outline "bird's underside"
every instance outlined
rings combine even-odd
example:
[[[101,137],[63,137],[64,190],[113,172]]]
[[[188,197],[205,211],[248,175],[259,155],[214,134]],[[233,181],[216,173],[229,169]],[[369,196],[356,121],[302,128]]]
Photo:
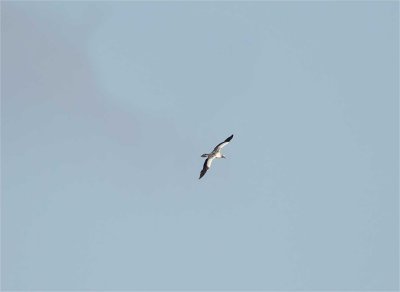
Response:
[[[229,137],[224,141],[217,145],[211,153],[207,154],[203,154],[202,157],[206,157],[208,158],[204,161],[203,168],[200,173],[200,175],[199,179],[201,179],[206,173],[211,166],[212,162],[215,158],[225,158],[225,156],[221,154],[221,149],[225,146],[232,140],[233,136],[232,134],[230,137]]]

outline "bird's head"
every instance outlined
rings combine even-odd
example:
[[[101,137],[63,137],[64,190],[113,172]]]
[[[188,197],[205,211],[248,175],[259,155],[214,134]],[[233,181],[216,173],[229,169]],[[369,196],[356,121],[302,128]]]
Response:
[[[202,155],[200,156],[202,157],[208,157],[208,154],[204,154]]]
[[[224,158],[228,158],[226,156],[223,155],[220,157]]]

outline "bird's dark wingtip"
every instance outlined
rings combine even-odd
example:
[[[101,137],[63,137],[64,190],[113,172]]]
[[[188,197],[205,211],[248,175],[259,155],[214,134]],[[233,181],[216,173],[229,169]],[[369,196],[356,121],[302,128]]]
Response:
[[[232,135],[228,137],[225,141],[226,142],[230,142],[232,139],[234,135],[232,133]]]

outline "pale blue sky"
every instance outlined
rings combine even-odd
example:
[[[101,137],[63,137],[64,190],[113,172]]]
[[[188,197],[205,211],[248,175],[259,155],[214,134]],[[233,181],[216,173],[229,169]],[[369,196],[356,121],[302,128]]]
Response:
[[[1,262],[1,287],[5,290],[143,290],[148,289],[171,290],[395,290],[399,289],[399,155],[398,99],[399,95],[399,3],[394,1],[310,2],[149,2],[20,2],[1,2],[1,122],[2,127]],[[199,157],[231,134],[236,136],[223,152],[229,159],[216,161],[201,181],[197,180],[204,160]]]

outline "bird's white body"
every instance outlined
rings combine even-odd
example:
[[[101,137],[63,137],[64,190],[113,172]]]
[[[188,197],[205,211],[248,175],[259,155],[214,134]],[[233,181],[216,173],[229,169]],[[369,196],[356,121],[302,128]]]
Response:
[[[222,158],[222,154],[219,152],[218,152],[215,154],[215,158]]]

